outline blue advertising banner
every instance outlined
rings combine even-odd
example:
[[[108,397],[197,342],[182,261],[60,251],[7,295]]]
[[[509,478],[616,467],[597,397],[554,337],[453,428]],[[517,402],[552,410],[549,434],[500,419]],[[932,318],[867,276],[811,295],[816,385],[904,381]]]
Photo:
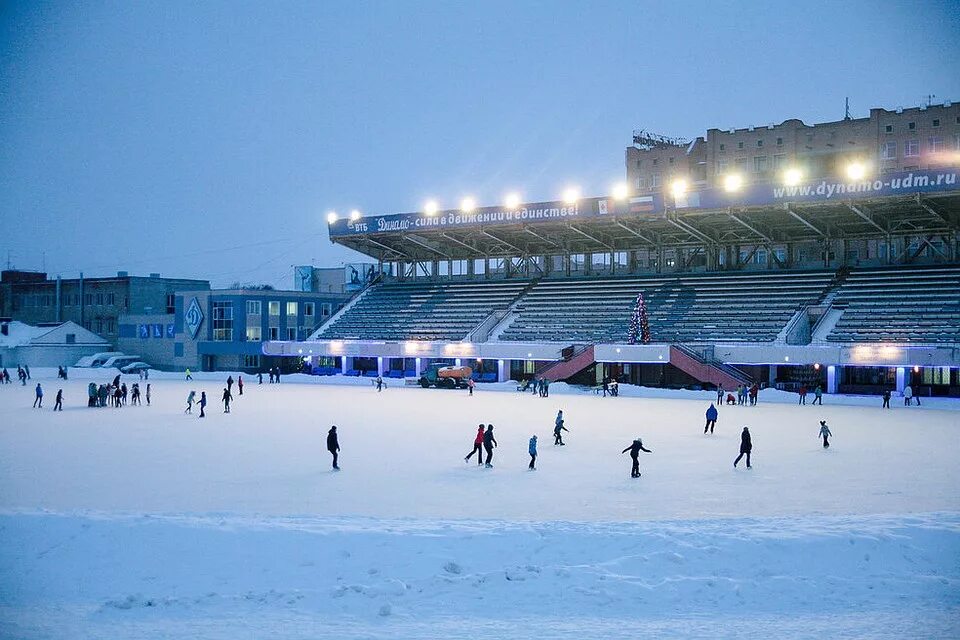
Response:
[[[158,339],[163,338],[164,334],[164,328],[163,324],[152,324],[152,337]]]
[[[171,339],[175,338],[175,324],[169,322],[166,326],[166,338]]]
[[[140,339],[149,339],[149,325],[143,324],[138,324],[138,335]]]
[[[761,206],[789,202],[824,202],[885,197],[909,194],[958,190],[957,177],[960,172],[956,167],[934,170],[921,170],[888,174],[881,177],[869,177],[861,180],[819,179],[792,186],[770,183],[747,185],[733,193],[713,187],[687,193],[674,199],[675,209],[713,209],[734,206]]]
[[[333,237],[390,232],[421,231],[525,223],[572,221],[601,217],[610,214],[645,213],[663,211],[662,195],[657,194],[633,197],[627,202],[619,202],[609,198],[584,198],[573,204],[556,201],[524,204],[515,209],[500,207],[483,207],[469,213],[456,210],[441,211],[431,216],[421,212],[364,217],[355,221],[346,219],[337,220],[329,225],[329,235]]]

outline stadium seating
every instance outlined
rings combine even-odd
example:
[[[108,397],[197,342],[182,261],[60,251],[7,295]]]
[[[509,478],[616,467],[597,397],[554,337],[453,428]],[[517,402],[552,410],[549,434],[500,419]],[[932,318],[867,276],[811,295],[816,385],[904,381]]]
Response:
[[[960,265],[929,267],[912,267],[852,270],[841,285],[833,302],[835,308],[845,308],[844,313],[826,339],[832,342],[960,343]]]
[[[507,308],[530,282],[520,281],[499,281],[495,282],[437,282],[404,284],[394,283],[382,284],[371,289],[346,312],[321,331],[317,339],[429,340],[457,341],[462,339],[493,311]]]
[[[643,292],[647,307],[652,342],[771,342],[801,306],[818,301],[824,295],[835,275],[832,271],[800,271],[676,276],[663,276],[539,281],[523,298],[516,308],[513,321],[499,336],[499,341],[622,343],[627,341],[629,322],[638,292]]]

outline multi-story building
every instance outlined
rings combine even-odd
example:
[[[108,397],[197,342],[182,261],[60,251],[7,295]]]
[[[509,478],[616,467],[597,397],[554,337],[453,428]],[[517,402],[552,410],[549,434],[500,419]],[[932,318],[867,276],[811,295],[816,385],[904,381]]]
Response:
[[[174,312],[174,293],[179,290],[209,290],[209,281],[195,279],[163,278],[156,272],[147,277],[132,276],[123,270],[114,277],[48,278],[46,273],[10,270],[0,273],[0,316],[32,325],[70,321],[96,333],[115,345],[119,336],[119,318],[126,314],[166,314]]]
[[[639,194],[666,191],[673,182],[681,179],[693,186],[722,186],[725,177],[734,175],[744,183],[781,181],[791,169],[804,178],[843,177],[851,163],[860,163],[867,173],[873,175],[932,168],[956,163],[960,149],[960,104],[945,102],[940,104],[902,109],[873,108],[866,118],[847,118],[837,121],[808,125],[798,119],[788,119],[779,124],[733,129],[712,128],[691,143],[635,134],[636,144],[626,149],[626,170],[631,191]]]
[[[351,295],[340,293],[320,293],[255,289],[197,290],[186,289],[175,292],[169,313],[124,315],[119,322],[119,348],[126,353],[140,355],[147,362],[161,369],[256,371],[275,365],[287,368],[294,364],[288,359],[263,360],[261,343],[271,340],[302,341],[345,304]]]

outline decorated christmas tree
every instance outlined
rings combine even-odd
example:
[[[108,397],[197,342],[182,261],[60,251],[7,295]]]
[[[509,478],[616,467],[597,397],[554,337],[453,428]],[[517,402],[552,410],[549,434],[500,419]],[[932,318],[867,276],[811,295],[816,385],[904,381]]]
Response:
[[[628,331],[628,344],[648,344],[651,339],[646,305],[642,292],[639,292],[635,304]]]

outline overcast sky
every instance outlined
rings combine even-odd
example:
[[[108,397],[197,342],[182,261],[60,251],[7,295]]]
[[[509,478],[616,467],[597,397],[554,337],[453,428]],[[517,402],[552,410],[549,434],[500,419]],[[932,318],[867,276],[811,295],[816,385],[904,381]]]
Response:
[[[871,106],[895,107],[960,98],[960,2],[851,1],[835,2],[470,2],[97,2],[0,2],[0,257],[14,266],[68,276],[109,274],[118,271],[210,278],[216,287],[238,280],[292,287],[292,264],[336,265],[360,257],[328,242],[324,215],[330,210],[381,213],[415,210],[430,196],[451,207],[467,192],[490,205],[515,188],[528,200],[556,198],[565,184],[579,184],[586,195],[601,194],[624,176],[623,152],[635,127],[674,136],[695,137],[710,127],[763,125],[796,116],[807,122],[841,119],[846,95],[854,116],[866,116]]]

